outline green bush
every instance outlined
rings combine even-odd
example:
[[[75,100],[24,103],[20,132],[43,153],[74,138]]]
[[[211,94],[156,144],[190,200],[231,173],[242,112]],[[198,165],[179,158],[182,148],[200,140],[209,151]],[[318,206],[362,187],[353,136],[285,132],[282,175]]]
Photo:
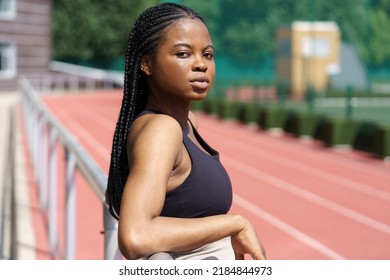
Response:
[[[211,97],[207,98],[203,101],[203,108],[204,112],[209,114],[212,115],[218,115],[219,110],[219,106],[220,100],[217,98],[209,98]]]
[[[279,128],[298,137],[309,136],[321,141],[327,146],[336,146],[343,145],[352,147],[355,149],[368,152],[384,158],[390,156],[390,126],[385,126],[372,122],[365,121],[361,122],[348,118],[332,118],[307,111],[302,111],[291,109],[287,110],[282,107],[275,104],[261,104],[256,102],[248,103],[225,100],[220,98],[213,97],[202,101],[193,103],[191,109],[204,111],[209,114],[217,116],[223,119],[235,119],[245,123],[255,123],[265,130]]]
[[[252,103],[242,103],[237,107],[238,113],[237,111],[238,120],[244,123],[253,123],[258,124],[262,107],[259,103],[254,102]]]
[[[205,111],[205,107],[206,101],[204,100],[200,101],[192,102],[191,105],[191,110],[194,111]]]
[[[238,114],[240,103],[236,102],[237,101],[219,100],[218,104],[216,105],[218,106],[217,110],[217,114],[220,118],[225,119],[238,119]]]
[[[324,130],[322,134],[323,139],[322,139],[327,146],[336,146],[341,145],[352,146],[355,138],[357,126],[356,121],[351,119],[339,118],[326,119],[323,128]]]
[[[390,126],[379,126],[375,132],[375,153],[379,156],[384,158],[389,157],[390,157]]]
[[[315,132],[316,124],[318,120],[318,116],[310,112],[299,112],[291,111],[287,113],[286,118],[284,130],[287,132],[291,133],[299,137],[306,136],[314,137]]]
[[[287,111],[281,107],[277,106],[267,106],[262,110],[260,111],[259,122],[260,127],[261,127],[266,130],[274,128],[283,128],[286,119],[287,113]]]
[[[376,141],[376,134],[378,127],[379,126],[375,123],[369,122],[359,122],[357,125],[356,135],[354,140],[353,147],[355,149],[356,149],[372,153],[375,153]]]

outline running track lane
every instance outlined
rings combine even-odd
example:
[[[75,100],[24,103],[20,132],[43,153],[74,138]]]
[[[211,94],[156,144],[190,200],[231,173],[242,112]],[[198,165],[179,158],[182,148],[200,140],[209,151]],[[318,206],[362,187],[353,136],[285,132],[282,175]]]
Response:
[[[269,259],[390,259],[390,168],[381,161],[353,151],[342,151],[325,148],[320,143],[304,141],[284,135],[276,136],[249,126],[230,121],[222,121],[214,117],[198,114],[199,131],[208,143],[220,152],[221,160],[230,174],[234,190],[234,200],[231,212],[240,213],[248,217],[254,224],[266,248]],[[121,100],[121,91],[86,93],[76,95],[48,96],[43,99],[52,111],[78,139],[102,168],[108,170],[112,136]],[[78,178],[78,206],[77,259],[98,259],[103,257],[103,247],[101,206],[82,178]],[[63,192],[59,191],[59,201],[63,200]]]

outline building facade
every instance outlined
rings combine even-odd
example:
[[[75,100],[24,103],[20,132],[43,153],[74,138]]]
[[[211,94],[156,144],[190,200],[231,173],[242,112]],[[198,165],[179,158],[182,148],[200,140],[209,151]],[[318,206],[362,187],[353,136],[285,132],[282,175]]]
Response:
[[[340,69],[340,30],[336,23],[332,22],[294,22],[289,26],[280,28],[277,32],[277,57],[276,70],[278,80],[285,82],[288,86],[288,90],[291,98],[298,100],[302,100],[308,87],[311,86],[315,91],[320,92],[326,89],[330,82],[330,77],[339,73]]]
[[[0,0],[0,92],[13,91],[17,89],[17,79],[18,75],[25,75],[26,77],[40,75],[46,75],[49,71],[49,64],[51,60],[51,23],[52,19],[51,15],[52,9],[52,5],[51,0]]]

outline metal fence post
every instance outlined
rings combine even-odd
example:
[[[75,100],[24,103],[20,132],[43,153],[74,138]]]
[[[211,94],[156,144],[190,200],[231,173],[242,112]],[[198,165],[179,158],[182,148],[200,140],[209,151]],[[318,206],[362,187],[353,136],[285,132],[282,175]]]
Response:
[[[13,109],[9,109],[7,113],[9,116],[8,124],[5,124],[5,132],[8,136],[4,148],[5,153],[4,158],[0,158],[3,162],[3,178],[0,178],[1,182],[0,183],[0,260],[10,259],[15,258],[15,248],[14,244],[16,239],[13,236],[17,233],[11,231],[15,229],[14,217],[12,216],[14,208],[14,182],[15,178],[14,163],[15,158],[14,153],[15,138],[14,125],[14,118]]]
[[[65,228],[66,232],[65,233],[66,259],[69,260],[75,259],[75,253],[76,237],[75,233],[76,221],[76,187],[75,180],[76,164],[76,160],[74,154],[67,151],[66,152],[66,212],[65,222],[66,222]]]
[[[58,247],[57,228],[57,131],[52,127],[50,131],[49,154],[49,186],[48,217],[49,242],[50,254],[53,259],[57,252]]]
[[[49,147],[48,142],[48,125],[42,113],[41,117],[42,121],[39,140],[40,144],[40,155],[41,175],[41,179],[40,183],[41,185],[40,190],[41,188],[40,198],[41,208],[45,211],[47,211],[48,203],[48,181],[49,177],[48,170],[48,151]]]
[[[40,207],[43,211],[44,209],[45,193],[44,186],[43,165],[42,158],[43,152],[44,124],[44,117],[43,115],[40,111],[38,114],[37,125],[36,138],[35,136],[36,141],[35,145],[36,149],[36,156],[35,160],[37,171],[36,175],[39,188],[39,197]]]
[[[104,259],[109,260],[111,260],[122,259],[122,255],[118,249],[118,226],[117,221],[113,218],[109,212],[109,211],[105,204],[103,204],[104,229]]]
[[[32,118],[29,119],[29,124],[31,128],[31,141],[32,161],[35,171],[35,178],[38,183],[38,178],[39,170],[37,164],[37,154],[38,156],[37,148],[39,123],[39,115],[37,111],[37,108],[33,108],[31,107]]]

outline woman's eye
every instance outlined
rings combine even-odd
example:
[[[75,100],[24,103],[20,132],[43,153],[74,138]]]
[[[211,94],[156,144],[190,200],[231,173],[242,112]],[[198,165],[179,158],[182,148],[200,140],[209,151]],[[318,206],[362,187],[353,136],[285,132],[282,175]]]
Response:
[[[207,60],[208,59],[212,60],[214,56],[214,54],[212,53],[205,53],[204,56]]]
[[[189,53],[185,52],[180,52],[176,54],[177,57],[182,58],[186,58],[190,56]]]

